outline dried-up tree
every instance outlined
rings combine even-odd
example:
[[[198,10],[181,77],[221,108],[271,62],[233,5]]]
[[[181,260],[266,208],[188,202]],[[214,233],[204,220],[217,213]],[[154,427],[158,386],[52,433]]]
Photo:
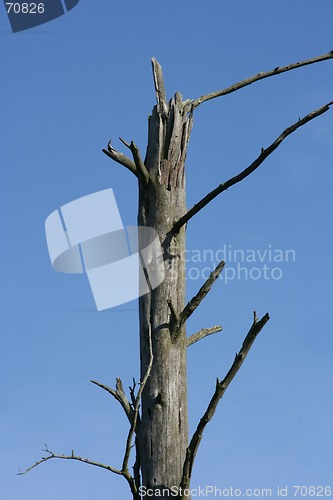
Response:
[[[137,177],[139,194],[138,225],[155,229],[161,242],[164,257],[165,277],[161,285],[139,299],[140,341],[140,357],[141,371],[139,388],[134,383],[127,398],[121,380],[117,379],[115,389],[95,381],[91,381],[112,395],[121,405],[129,422],[129,430],[122,462],[118,469],[77,455],[73,451],[68,455],[59,455],[45,448],[46,456],[27,470],[51,459],[75,460],[99,467],[124,477],[128,482],[134,500],[140,499],[148,488],[154,490],[153,498],[169,498],[171,489],[173,494],[178,487],[178,498],[187,498],[194,461],[206,426],[213,416],[220,400],[240,368],[257,336],[270,318],[266,313],[259,321],[255,313],[248,333],[226,376],[221,380],[217,379],[215,391],[191,439],[188,438],[188,421],[186,355],[187,348],[194,343],[221,330],[220,325],[202,329],[197,333],[186,337],[186,322],[207,294],[223,270],[224,262],[220,262],[194,297],[187,304],[185,300],[185,270],[182,258],[185,254],[185,234],[187,223],[213,199],[254,172],[273,151],[293,132],[329,109],[331,102],[308,114],[287,128],[268,146],[262,148],[257,158],[241,172],[216,187],[190,209],[186,208],[185,173],[185,163],[195,110],[205,102],[227,95],[260,80],[305,66],[333,58],[333,51],[324,55],[257,74],[222,90],[193,99],[183,100],[178,91],[171,100],[167,100],[161,66],[156,59],[152,59],[152,64],[157,103],[149,117],[147,152],[144,161],[135,142],[120,141],[130,150],[131,158],[116,150],[110,141],[104,153],[116,162],[124,166]],[[132,472],[128,467],[132,449],[136,450]]]

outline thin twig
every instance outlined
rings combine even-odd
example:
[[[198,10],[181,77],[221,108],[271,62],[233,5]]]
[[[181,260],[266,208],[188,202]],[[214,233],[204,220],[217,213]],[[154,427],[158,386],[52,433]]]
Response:
[[[118,475],[123,475],[121,471],[108,465],[75,455],[74,450],[72,451],[71,455],[60,455],[50,451],[46,444],[44,451],[49,455],[41,458],[43,459],[38,461],[33,465],[24,471],[23,472],[19,471],[18,475],[23,475],[27,473],[39,465],[51,459],[74,460],[78,461],[101,468],[105,469],[114,473]]]
[[[123,138],[119,136],[119,140],[128,148],[130,149],[130,143],[129,143],[123,139]]]
[[[188,347],[206,337],[216,333],[222,331],[222,327],[220,326],[215,326],[208,328],[204,328],[197,332],[197,333],[193,334],[186,339],[186,346]]]
[[[294,63],[286,66],[277,67],[272,70],[265,72],[261,72],[243,80],[225,89],[210,93],[202,96],[195,100],[190,100],[188,105],[193,109],[197,108],[202,103],[213,99],[219,97],[229,94],[247,86],[257,81],[289,71],[295,69],[308,65],[327,60],[333,58],[333,50],[326,54],[309,59],[299,62]]]
[[[123,389],[122,383],[120,378],[116,378],[116,390],[109,387],[94,380],[91,380],[91,382],[109,393],[120,403],[130,423],[132,423],[133,419],[133,411]]]
[[[153,360],[151,329],[149,327],[148,337],[149,335],[149,361],[146,372],[141,382],[137,395],[135,399],[135,403],[133,406],[133,421],[130,427],[126,443],[125,452],[122,467],[122,474],[128,474],[128,464],[132,447],[132,441],[134,433],[135,433],[139,415],[139,410],[141,399],[142,394],[150,374],[152,368]]]
[[[212,287],[214,283],[218,278],[224,268],[225,262],[221,261],[210,275],[204,284],[200,289],[198,293],[191,299],[180,314],[179,317],[179,329],[183,325],[196,309],[208,293]]]
[[[132,141],[130,145],[130,149],[132,153],[133,157],[137,170],[138,173],[140,173],[145,183],[148,184],[150,179],[150,176],[148,171],[141,157],[140,152],[136,144]]]
[[[137,386],[134,376],[133,379],[133,385],[131,386],[129,386],[131,401],[131,403],[133,407],[135,406],[136,398],[135,394],[136,384]]]
[[[136,176],[140,174],[146,184],[148,184],[150,179],[150,176],[148,171],[141,157],[141,155],[139,149],[136,144],[132,141],[129,143],[123,139],[124,138],[119,137],[120,141],[128,148],[129,148],[132,154],[134,162],[136,169]]]
[[[283,141],[287,137],[308,122],[328,111],[333,102],[333,101],[313,111],[283,131],[273,143],[266,149],[262,148],[261,153],[250,165],[239,174],[233,177],[224,183],[221,184],[209,193],[197,203],[182,217],[174,224],[173,231],[175,234],[179,232],[180,228],[184,225],[194,216],[200,211],[209,203],[220,194],[232,186],[238,183],[255,171],[273,151],[277,149]]]
[[[223,380],[221,382],[217,379],[215,391],[210,401],[206,411],[200,421],[187,449],[185,459],[181,484],[182,488],[188,488],[190,482],[194,460],[196,455],[206,426],[213,417],[219,402],[220,401],[229,385],[241,367],[256,338],[269,319],[268,312],[259,322],[255,312],[254,315],[254,319],[251,327],[243,342],[242,346],[235,359],[230,369]]]

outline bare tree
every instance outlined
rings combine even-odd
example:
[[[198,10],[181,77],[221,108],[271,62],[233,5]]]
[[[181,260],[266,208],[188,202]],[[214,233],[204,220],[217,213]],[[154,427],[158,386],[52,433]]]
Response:
[[[184,264],[186,227],[189,221],[217,196],[244,179],[257,169],[264,161],[288,136],[307,123],[327,111],[333,102],[328,103],[304,116],[288,127],[268,146],[262,148],[256,158],[238,174],[222,183],[200,200],[191,209],[186,208],[185,163],[195,110],[205,102],[222,97],[263,79],[305,66],[333,58],[333,51],[324,55],[257,74],[227,88],[193,99],[184,100],[178,92],[171,100],[167,100],[161,66],[154,58],[152,64],[157,103],[149,116],[148,143],[144,161],[135,142],[121,141],[130,152],[130,157],[114,149],[110,141],[104,153],[137,176],[139,196],[138,225],[155,229],[159,237],[163,250],[165,278],[161,285],[139,299],[141,373],[138,388],[134,381],[127,398],[120,379],[117,379],[115,390],[97,381],[91,381],[113,396],[120,404],[129,422],[129,429],[121,465],[117,468],[78,456],[73,450],[69,455],[58,455],[45,447],[46,456],[22,474],[42,463],[54,458],[79,461],[102,468],[122,476],[127,480],[134,500],[141,499],[148,488],[154,490],[152,498],[168,498],[177,489],[179,499],[187,498],[195,458],[206,426],[212,418],[219,402],[243,363],[256,338],[269,319],[268,313],[259,320],[255,312],[247,335],[228,372],[222,380],[217,379],[215,391],[190,440],[188,434],[186,351],[189,346],[221,330],[222,326],[209,326],[189,336],[186,335],[186,322],[199,306],[223,270],[224,262],[220,262],[193,298],[186,303],[185,290],[185,269]],[[133,468],[129,466],[132,448],[136,451]]]

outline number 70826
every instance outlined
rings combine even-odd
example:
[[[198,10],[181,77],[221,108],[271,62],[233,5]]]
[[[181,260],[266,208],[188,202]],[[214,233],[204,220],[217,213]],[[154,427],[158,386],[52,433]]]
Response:
[[[44,13],[45,9],[44,3],[22,3],[22,4],[15,2],[17,3],[6,3],[6,5],[7,13],[22,14],[40,14]]]

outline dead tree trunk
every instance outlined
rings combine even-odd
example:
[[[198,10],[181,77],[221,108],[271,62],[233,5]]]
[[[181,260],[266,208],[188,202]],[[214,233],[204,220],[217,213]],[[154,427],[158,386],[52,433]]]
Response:
[[[149,182],[139,182],[140,187],[138,225],[151,227],[157,232],[162,246],[165,265],[165,277],[162,284],[140,299],[140,335],[141,377],[143,377],[149,363],[148,334],[151,333],[154,360],[151,371],[142,396],[142,410],[139,436],[141,469],[143,485],[149,488],[164,489],[180,484],[188,440],[188,430],[186,368],[186,339],[185,324],[179,324],[178,316],[185,306],[185,273],[183,256],[185,251],[185,230],[184,225],[177,234],[173,232],[173,227],[177,220],[186,213],[185,186],[185,161],[192,122],[192,115],[184,105],[179,93],[167,104],[160,67],[153,61],[156,91],[158,103],[149,118],[148,147],[144,164],[149,174]]]
[[[226,189],[242,180],[256,169],[281,143],[284,139],[298,128],[328,109],[329,105],[311,113],[287,129],[266,149],[262,149],[258,158],[241,173],[219,186],[188,211],[186,207],[185,176],[185,161],[193,120],[193,111],[203,102],[232,92],[263,78],[314,62],[333,57],[331,53],[322,57],[259,74],[225,90],[183,102],[179,92],[167,103],[161,67],[156,60],[152,60],[157,103],[149,119],[147,151],[145,161],[142,161],[135,146],[131,145],[139,182],[139,200],[138,225],[155,229],[162,245],[165,268],[165,277],[162,284],[140,299],[140,347],[141,381],[145,376],[150,359],[149,339],[152,343],[153,363],[142,396],[141,418],[137,439],[137,463],[141,468],[141,477],[136,480],[145,487],[156,491],[156,498],[170,498],[169,489],[179,487],[179,498],[184,498],[184,489],[189,488],[193,463],[205,427],[214,414],[219,401],[244,360],[256,337],[270,317],[266,314],[259,322],[256,316],[242,346],[225,378],[217,383],[215,392],[190,442],[188,436],[186,347],[195,341],[221,329],[217,327],[205,329],[187,339],[185,328],[187,319],[198,306],[223,269],[224,262],[220,263],[193,299],[186,306],[185,299],[185,229],[188,221],[206,205]]]
[[[133,160],[112,148],[110,141],[104,152],[112,159],[129,169],[138,179],[139,193],[138,226],[155,229],[161,243],[163,254],[164,281],[156,288],[150,286],[150,292],[140,298],[139,304],[140,326],[140,362],[141,370],[139,391],[135,392],[135,385],[130,392],[130,400],[126,397],[121,381],[117,379],[116,390],[93,380],[94,383],[109,393],[120,403],[130,424],[121,467],[117,468],[77,455],[72,451],[71,455],[57,454],[45,448],[46,456],[29,468],[26,472],[51,459],[77,460],[109,471],[126,478],[132,493],[133,500],[138,500],[146,496],[139,487],[149,489],[148,497],[153,499],[168,498],[178,489],[178,499],[190,499],[189,490],[194,461],[206,426],[213,417],[218,404],[241,366],[257,336],[270,318],[266,313],[259,321],[255,312],[253,322],[228,372],[222,380],[217,379],[215,390],[209,401],[207,408],[190,440],[188,436],[187,384],[186,367],[186,349],[195,342],[222,329],[218,326],[203,329],[187,338],[185,329],[186,321],[199,305],[223,270],[224,262],[220,262],[194,297],[186,305],[185,298],[185,229],[188,222],[212,200],[253,173],[264,161],[288,136],[313,119],[328,111],[333,102],[327,104],[303,117],[287,128],[268,146],[261,149],[257,158],[238,174],[217,186],[190,209],[186,210],[185,185],[185,162],[192,124],[194,110],[204,102],[227,95],[260,80],[311,64],[333,58],[333,51],[324,55],[257,74],[224,89],[202,96],[195,100],[183,100],[178,92],[168,103],[166,96],[161,68],[153,58],[153,70],[157,102],[149,119],[147,155],[144,162],[136,145],[122,141],[131,151]],[[132,474],[129,463],[134,435],[136,456]],[[145,238],[139,230],[140,250],[147,248]]]

